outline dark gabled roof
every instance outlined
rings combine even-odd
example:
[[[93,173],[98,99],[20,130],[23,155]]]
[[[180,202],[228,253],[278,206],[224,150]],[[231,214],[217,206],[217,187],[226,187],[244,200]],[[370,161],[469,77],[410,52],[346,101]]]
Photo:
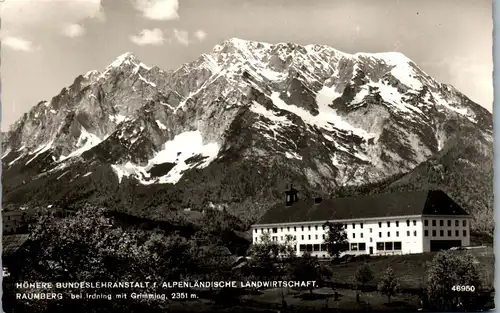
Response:
[[[4,256],[9,255],[14,253],[25,243],[29,236],[28,234],[16,234],[18,235],[14,235],[2,236],[2,246],[3,254]]]
[[[421,191],[414,191],[378,194],[366,196],[344,197],[333,199],[326,199],[316,205],[313,199],[300,200],[290,206],[281,203],[274,206],[266,212],[257,224],[289,223],[311,221],[341,220],[416,215],[469,215],[443,192],[438,190],[423,190]]]

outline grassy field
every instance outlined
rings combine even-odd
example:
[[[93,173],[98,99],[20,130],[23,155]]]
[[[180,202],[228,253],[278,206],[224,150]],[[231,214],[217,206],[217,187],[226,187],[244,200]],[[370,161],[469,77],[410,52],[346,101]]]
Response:
[[[336,265],[331,265],[333,272],[333,282],[338,283],[355,283],[354,276],[357,268],[365,262],[371,265],[375,275],[373,284],[377,284],[387,268],[392,267],[400,281],[402,288],[418,288],[425,285],[427,281],[427,262],[431,262],[436,253],[432,253],[413,254],[409,255],[383,256],[372,257],[367,261],[360,261]],[[492,247],[481,247],[468,250],[461,250],[453,252],[462,254],[468,251],[477,259],[480,272],[484,286],[489,289],[494,287],[494,255]]]

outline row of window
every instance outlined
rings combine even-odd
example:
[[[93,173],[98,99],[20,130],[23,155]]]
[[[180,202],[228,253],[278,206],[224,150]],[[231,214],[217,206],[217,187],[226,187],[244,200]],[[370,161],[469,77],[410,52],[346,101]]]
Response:
[[[300,244],[299,247],[299,251],[302,252],[308,251],[309,252],[313,252],[328,251],[327,248],[328,247],[324,244]]]
[[[452,226],[452,220],[447,220],[447,226],[450,227]],[[467,226],[467,222],[466,220],[462,220],[462,226],[465,227]],[[429,225],[429,221],[428,220],[424,220],[424,226],[428,226]],[[436,220],[432,220],[432,226],[437,226],[437,222]],[[439,222],[440,226],[444,226],[444,220],[439,220]],[[455,227],[458,227],[459,225],[459,220],[455,220]]]
[[[376,245],[376,250],[381,251],[397,251],[402,250],[402,243],[400,242],[377,242]]]
[[[406,234],[408,237],[411,236],[411,232],[409,231],[407,231]],[[396,231],[395,234],[396,237],[399,237],[399,231]],[[379,232],[378,235],[379,238],[383,237],[382,236],[382,232]],[[417,231],[413,231],[413,236],[417,236]],[[389,237],[391,236],[391,232],[387,232],[387,237]],[[355,238],[355,234],[352,234],[352,238]],[[363,234],[361,232],[361,238],[363,238]]]
[[[432,230],[432,236],[434,237],[438,236],[435,234],[437,234],[436,230]],[[424,230],[424,236],[427,237],[429,236],[428,230]],[[440,230],[439,235],[440,233],[440,237],[444,237],[444,230]],[[450,237],[452,236],[452,232],[453,231],[449,230],[447,232],[448,237]],[[458,237],[459,235],[459,231],[457,230],[455,230],[455,237]],[[467,235],[467,231],[465,230],[463,230],[463,237],[466,237]]]
[[[314,225],[316,226],[307,226],[307,230],[311,231],[313,227],[317,231],[321,226],[324,231],[325,227],[323,224],[322,226]],[[267,228],[267,232],[277,233],[279,228]],[[447,226],[450,227],[452,226],[452,220],[447,220]],[[462,226],[465,227],[467,226],[467,221],[462,219]],[[424,220],[424,226],[429,226],[429,220]],[[437,220],[432,220],[432,226],[437,226]],[[440,226],[444,226],[444,220],[439,220]],[[458,227],[459,225],[459,220],[455,220],[455,226]],[[417,221],[413,219],[413,226],[417,226]],[[356,223],[352,223],[352,229],[356,229]],[[298,227],[294,226],[292,231],[296,232]],[[407,226],[410,226],[410,220],[406,220]],[[399,221],[395,221],[396,227],[399,227]],[[391,223],[389,220],[387,223],[387,227],[390,227]],[[305,231],[305,226],[301,226],[301,231]],[[358,224],[362,230],[363,228],[363,223]],[[378,222],[380,229],[382,226],[382,222]],[[286,227],[287,231],[290,231],[292,227]],[[344,224],[344,228],[347,229],[348,224]],[[284,232],[284,227],[281,227],[281,232]],[[264,233],[264,228],[261,228],[261,232]],[[257,233],[259,229],[255,229],[255,233]],[[372,230],[370,227],[370,233]]]

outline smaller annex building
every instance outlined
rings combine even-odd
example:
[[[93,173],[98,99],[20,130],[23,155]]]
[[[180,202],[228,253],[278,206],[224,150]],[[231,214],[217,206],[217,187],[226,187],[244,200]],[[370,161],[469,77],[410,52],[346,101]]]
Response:
[[[350,248],[343,254],[406,254],[428,252],[470,245],[470,224],[471,216],[441,190],[427,190],[379,194],[367,196],[345,197],[333,199],[299,199],[297,190],[292,187],[285,194],[285,200],[269,209],[256,224],[252,225],[253,242],[258,243],[261,235],[268,232],[273,241],[284,242],[286,235],[292,235],[296,244],[297,255],[301,255],[306,251],[317,257],[329,257],[324,241],[327,231],[323,225],[328,221],[344,224]]]

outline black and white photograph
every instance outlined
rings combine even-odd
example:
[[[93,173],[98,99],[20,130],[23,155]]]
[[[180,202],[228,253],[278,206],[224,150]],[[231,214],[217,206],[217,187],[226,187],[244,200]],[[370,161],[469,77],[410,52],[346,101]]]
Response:
[[[494,310],[493,107],[493,12],[491,0],[0,0],[2,179],[2,313],[190,312],[276,312],[478,312]]]

